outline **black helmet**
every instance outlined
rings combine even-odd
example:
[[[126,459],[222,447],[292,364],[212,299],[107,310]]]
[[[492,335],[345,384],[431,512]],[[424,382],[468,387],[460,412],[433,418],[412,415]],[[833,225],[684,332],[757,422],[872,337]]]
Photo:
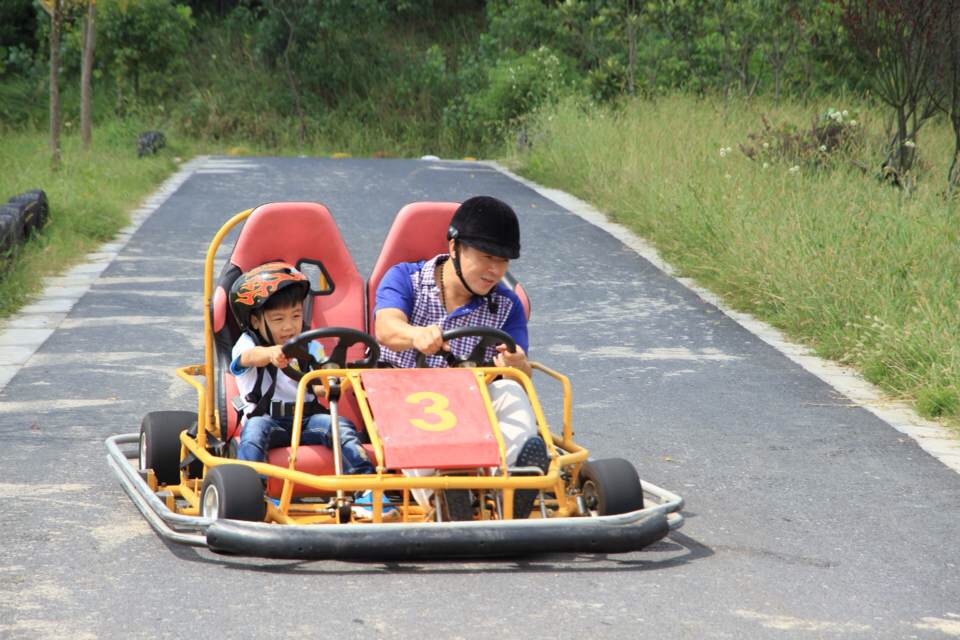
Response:
[[[518,259],[520,252],[520,233],[518,219],[512,208],[504,202],[496,198],[488,196],[476,196],[463,202],[455,212],[448,229],[447,240],[453,239],[491,255],[509,259]]]

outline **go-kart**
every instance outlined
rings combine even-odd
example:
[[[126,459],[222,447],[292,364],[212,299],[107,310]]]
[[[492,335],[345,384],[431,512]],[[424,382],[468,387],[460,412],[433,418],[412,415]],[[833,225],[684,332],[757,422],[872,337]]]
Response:
[[[385,270],[397,261],[428,258],[444,250],[442,238],[457,203],[413,203],[398,213],[370,279],[364,287],[330,213],[321,204],[275,203],[238,213],[221,227],[208,248],[204,271],[205,363],[178,368],[177,375],[197,391],[197,411],[154,411],[144,417],[140,431],[107,439],[108,461],[131,499],[162,538],[223,553],[278,558],[362,560],[513,556],[557,552],[625,553],[645,548],[682,524],[682,498],[640,478],[632,464],[624,459],[593,460],[573,439],[571,383],[567,377],[534,361],[533,370],[563,387],[562,428],[552,433],[530,376],[482,361],[488,347],[500,343],[515,349],[511,336],[492,328],[466,327],[447,332],[444,340],[468,340],[473,345],[466,359],[447,354],[447,367],[429,369],[421,356],[415,369],[379,368],[379,346],[373,336],[373,293]],[[283,371],[299,381],[290,446],[272,448],[265,463],[243,461],[233,458],[242,426],[236,384],[229,372],[230,350],[239,330],[226,302],[226,290],[241,272],[276,258],[295,264],[311,278],[303,332],[282,347],[298,364]],[[487,385],[495,379],[515,380],[527,394],[550,457],[549,468],[509,466]],[[359,428],[376,474],[344,475],[337,429],[331,447],[298,445],[306,391],[322,385],[330,417],[347,416]],[[215,258],[225,237],[242,224],[230,257],[215,282]],[[513,512],[515,491],[535,491],[534,507],[528,518],[517,518]],[[466,511],[453,516],[444,497],[455,491],[469,497]],[[307,347],[316,339],[329,355],[318,362]],[[519,282],[508,279],[529,312],[529,301]],[[359,506],[355,497],[371,489],[372,504]]]

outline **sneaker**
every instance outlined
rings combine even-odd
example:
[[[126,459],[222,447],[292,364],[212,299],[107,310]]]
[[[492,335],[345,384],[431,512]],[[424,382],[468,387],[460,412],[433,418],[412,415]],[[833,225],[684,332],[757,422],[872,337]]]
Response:
[[[366,490],[355,499],[353,505],[352,512],[358,519],[373,520],[373,490]],[[382,511],[384,520],[392,520],[397,518],[400,514],[399,510],[391,504],[389,498],[384,494],[382,497],[383,510]]]
[[[443,491],[443,497],[446,508],[447,521],[470,521],[474,519],[473,499],[470,490],[466,489],[448,489]]]
[[[550,460],[544,440],[539,435],[531,437],[527,440],[519,454],[515,465],[521,467],[537,467],[547,474]],[[515,490],[513,501],[513,519],[527,519],[531,513],[535,499],[539,495],[539,491],[534,489]]]

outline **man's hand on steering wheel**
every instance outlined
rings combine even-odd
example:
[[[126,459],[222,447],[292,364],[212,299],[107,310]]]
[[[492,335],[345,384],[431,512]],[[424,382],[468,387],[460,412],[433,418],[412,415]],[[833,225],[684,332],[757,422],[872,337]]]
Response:
[[[427,355],[433,355],[442,350],[449,351],[449,345],[443,338],[443,334],[439,325],[431,325],[424,327],[419,327],[413,338],[413,347],[418,351]]]
[[[491,327],[479,326],[467,326],[445,331],[439,337],[445,344],[454,339],[468,337],[480,337],[479,341],[469,355],[464,358],[459,357],[448,349],[442,355],[450,367],[464,367],[485,366],[484,357],[487,349],[499,345],[512,355],[518,348],[513,338],[502,330]],[[420,351],[417,355],[415,366],[419,368],[426,366],[427,353]],[[525,371],[529,370],[529,365],[526,366]]]
[[[505,344],[500,344],[495,347],[497,351],[493,361],[495,366],[502,367],[512,367],[524,370],[528,367],[528,362],[526,354],[518,344],[514,352],[510,352]]]

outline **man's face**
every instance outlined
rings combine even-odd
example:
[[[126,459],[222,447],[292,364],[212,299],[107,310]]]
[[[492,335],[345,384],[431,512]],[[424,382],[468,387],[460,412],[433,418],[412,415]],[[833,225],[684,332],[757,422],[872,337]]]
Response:
[[[303,307],[302,302],[297,302],[293,306],[268,310],[263,312],[261,316],[255,315],[251,317],[251,325],[262,334],[265,340],[270,340],[264,327],[264,322],[273,338],[274,344],[281,345],[301,332],[303,317]]]
[[[470,288],[482,295],[489,293],[504,276],[509,266],[509,259],[491,255],[470,246],[466,246],[461,243],[459,247],[460,255],[460,265],[463,276]]]

